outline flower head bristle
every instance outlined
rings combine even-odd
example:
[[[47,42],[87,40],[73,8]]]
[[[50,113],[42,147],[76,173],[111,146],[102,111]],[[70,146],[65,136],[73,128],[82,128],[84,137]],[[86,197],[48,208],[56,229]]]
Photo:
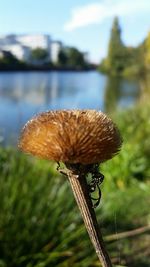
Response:
[[[99,163],[112,158],[120,149],[122,141],[118,130],[114,123],[104,113],[93,110],[60,110],[58,111],[50,111],[42,113],[36,116],[28,122],[23,129],[19,143],[19,147],[24,151],[45,159],[54,160],[58,162],[61,161],[65,163],[77,164],[75,163],[88,164]]]

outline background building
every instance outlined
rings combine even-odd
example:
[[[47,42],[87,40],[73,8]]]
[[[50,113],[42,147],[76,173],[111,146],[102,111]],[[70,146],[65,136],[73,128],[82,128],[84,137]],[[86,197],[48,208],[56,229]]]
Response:
[[[13,34],[9,35],[6,35],[0,36],[0,50],[3,51],[8,51],[12,53],[17,59],[27,62],[31,62],[31,58],[32,50],[39,48],[47,51],[48,55],[48,60],[51,61],[51,39],[49,35],[43,34],[30,34],[18,35]]]
[[[30,60],[30,56],[31,52],[29,48],[28,47],[15,43],[17,44],[14,44],[6,45],[2,47],[3,51],[5,51],[9,52],[19,60],[27,62]]]
[[[88,53],[86,52],[81,53],[78,49],[71,47],[65,46],[61,43],[63,42],[51,40],[51,36],[44,34],[24,34],[20,35],[10,34],[11,35],[6,35],[0,36],[0,51],[10,52],[13,56],[15,56],[18,60],[23,61],[32,65],[40,65],[49,64],[50,62],[56,65],[61,63],[61,65],[66,66],[68,63],[68,66],[75,67],[80,65],[84,65],[83,63],[89,62]],[[63,55],[60,55],[63,57],[63,61],[61,57],[62,62],[60,62],[60,57],[59,59],[60,52],[61,50]]]
[[[23,45],[29,47],[31,49],[41,48],[47,50],[50,48],[50,44],[51,42],[50,37],[49,35],[41,34],[37,34],[32,35],[17,35],[16,38],[17,42],[18,42]]]
[[[53,41],[52,40],[50,49],[51,51],[51,60],[53,63],[57,63],[58,61],[58,59],[59,53],[62,48],[62,42],[58,41]]]

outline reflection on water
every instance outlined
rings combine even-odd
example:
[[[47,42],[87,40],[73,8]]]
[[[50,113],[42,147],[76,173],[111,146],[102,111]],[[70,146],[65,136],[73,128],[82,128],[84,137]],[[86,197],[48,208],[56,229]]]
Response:
[[[107,80],[105,89],[104,106],[105,112],[110,113],[114,111],[118,108],[125,108],[131,105],[138,99],[140,92],[140,85],[138,81],[129,81],[122,79],[120,78],[122,77],[115,77],[111,76],[107,78]]]
[[[25,73],[21,72],[9,73],[0,73],[0,142],[7,144],[15,144],[21,128],[28,119],[36,113],[47,110],[60,109],[67,109],[76,108],[83,109],[85,108],[101,110],[105,111],[109,113],[118,108],[124,108],[134,103],[138,96],[139,92],[139,82],[131,82],[112,77],[107,77],[98,73],[95,70],[90,72],[29,72]]]
[[[138,100],[142,103],[143,103],[149,99],[150,95],[150,75],[146,75],[143,79],[140,80],[140,91],[141,89],[140,98]]]

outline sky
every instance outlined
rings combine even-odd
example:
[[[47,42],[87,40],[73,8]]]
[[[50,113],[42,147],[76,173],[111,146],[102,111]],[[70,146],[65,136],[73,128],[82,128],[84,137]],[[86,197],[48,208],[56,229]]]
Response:
[[[118,15],[122,31],[122,38],[125,44],[131,46],[136,46],[142,42],[150,30],[150,0],[0,0],[0,34],[12,34],[10,33],[19,34],[42,33],[49,34],[53,40],[59,40],[68,46],[74,46],[84,52],[88,51],[92,62],[98,63],[102,58],[106,56],[112,22],[114,17]]]

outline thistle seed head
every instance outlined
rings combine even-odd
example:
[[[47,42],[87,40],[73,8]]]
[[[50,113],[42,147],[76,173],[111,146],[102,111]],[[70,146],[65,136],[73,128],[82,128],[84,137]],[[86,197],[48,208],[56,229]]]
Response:
[[[34,117],[24,126],[20,139],[19,144],[20,149],[26,152],[37,156],[41,158],[63,162],[65,163],[74,164],[78,163],[88,165],[86,164],[100,163],[112,158],[120,149],[122,141],[118,130],[114,123],[104,113],[93,110],[60,110],[58,111],[50,111],[42,113]]]

